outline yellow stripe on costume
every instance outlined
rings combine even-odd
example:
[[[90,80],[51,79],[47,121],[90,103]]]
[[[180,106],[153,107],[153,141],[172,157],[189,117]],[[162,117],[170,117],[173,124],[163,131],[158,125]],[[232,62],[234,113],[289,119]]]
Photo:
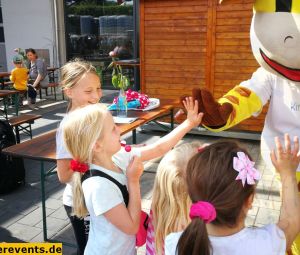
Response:
[[[256,0],[254,4],[254,12],[275,12],[276,10],[276,0]]]
[[[291,11],[292,13],[296,13],[300,14],[300,1],[298,0],[292,0],[292,7]]]
[[[253,7],[254,12],[265,12],[269,13],[276,12],[276,0],[256,0]],[[300,1],[298,0],[292,0],[291,13],[295,13],[300,14]]]
[[[246,88],[239,86],[237,86],[231,90],[225,95],[217,101],[222,105],[224,103],[230,103],[233,107],[233,111],[229,117],[226,124],[222,128],[215,129],[205,126],[209,130],[215,132],[219,132],[227,129],[234,126],[240,122],[250,117],[255,113],[260,111],[262,108],[262,103],[259,97],[253,92]]]

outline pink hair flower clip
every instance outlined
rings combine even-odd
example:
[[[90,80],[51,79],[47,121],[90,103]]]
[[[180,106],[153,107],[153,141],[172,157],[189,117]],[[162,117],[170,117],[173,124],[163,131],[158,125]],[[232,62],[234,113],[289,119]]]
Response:
[[[251,161],[247,155],[243,152],[237,152],[237,157],[233,157],[233,168],[240,173],[238,175],[235,180],[241,180],[244,187],[246,181],[248,185],[253,185],[255,184],[255,180],[260,180],[261,175],[260,175],[259,171],[255,168],[254,167],[255,162]]]

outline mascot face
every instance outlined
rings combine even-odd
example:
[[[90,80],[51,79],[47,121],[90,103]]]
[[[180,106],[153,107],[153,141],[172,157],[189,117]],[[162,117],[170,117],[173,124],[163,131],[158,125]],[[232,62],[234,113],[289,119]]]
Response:
[[[251,43],[254,56],[260,65],[267,70],[286,79],[291,81],[300,82],[300,0],[256,0],[254,6],[254,13],[251,26]]]

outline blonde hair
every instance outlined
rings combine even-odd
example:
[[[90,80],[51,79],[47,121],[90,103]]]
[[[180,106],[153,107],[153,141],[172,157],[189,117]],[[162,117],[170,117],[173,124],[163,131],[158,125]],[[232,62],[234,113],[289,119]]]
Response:
[[[98,103],[98,104],[89,105],[71,112],[66,119],[62,124],[62,128],[64,141],[66,147],[72,156],[72,158],[82,163],[91,163],[93,156],[93,148],[96,142],[101,136],[103,128],[104,122],[108,112],[106,106]],[[85,203],[83,193],[81,182],[82,174],[78,172],[74,172],[73,177],[73,212],[76,216],[80,218],[85,217],[88,213]]]
[[[63,90],[74,87],[75,85],[89,73],[90,73],[94,74],[98,76],[97,71],[96,73],[96,68],[89,62],[77,58],[73,60],[68,62],[60,68],[61,77],[60,78],[60,85],[62,89]],[[72,104],[71,100],[69,103],[68,110],[67,110],[68,112],[71,108]]]
[[[154,184],[152,204],[153,219],[153,223],[155,234],[155,248],[157,254],[162,254],[164,244],[164,240],[167,235],[172,232],[176,232],[184,229],[190,221],[189,216],[189,208],[191,204],[186,185],[185,176],[187,164],[190,158],[197,153],[197,148],[202,144],[195,142],[189,143],[182,144],[176,147],[171,151],[167,153],[161,161],[158,167]]]

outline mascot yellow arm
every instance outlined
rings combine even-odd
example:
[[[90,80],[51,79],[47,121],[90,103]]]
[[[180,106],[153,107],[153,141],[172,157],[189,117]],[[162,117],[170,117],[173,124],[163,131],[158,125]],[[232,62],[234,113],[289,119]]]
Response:
[[[226,125],[220,128],[215,129],[205,126],[208,130],[215,132],[219,132],[227,129],[234,126],[244,120],[250,117],[255,113],[260,111],[262,107],[262,103],[259,97],[252,91],[244,87],[237,86],[231,90],[225,95],[217,101],[221,104],[221,105],[225,103],[229,103],[233,106],[233,110],[228,119]]]

